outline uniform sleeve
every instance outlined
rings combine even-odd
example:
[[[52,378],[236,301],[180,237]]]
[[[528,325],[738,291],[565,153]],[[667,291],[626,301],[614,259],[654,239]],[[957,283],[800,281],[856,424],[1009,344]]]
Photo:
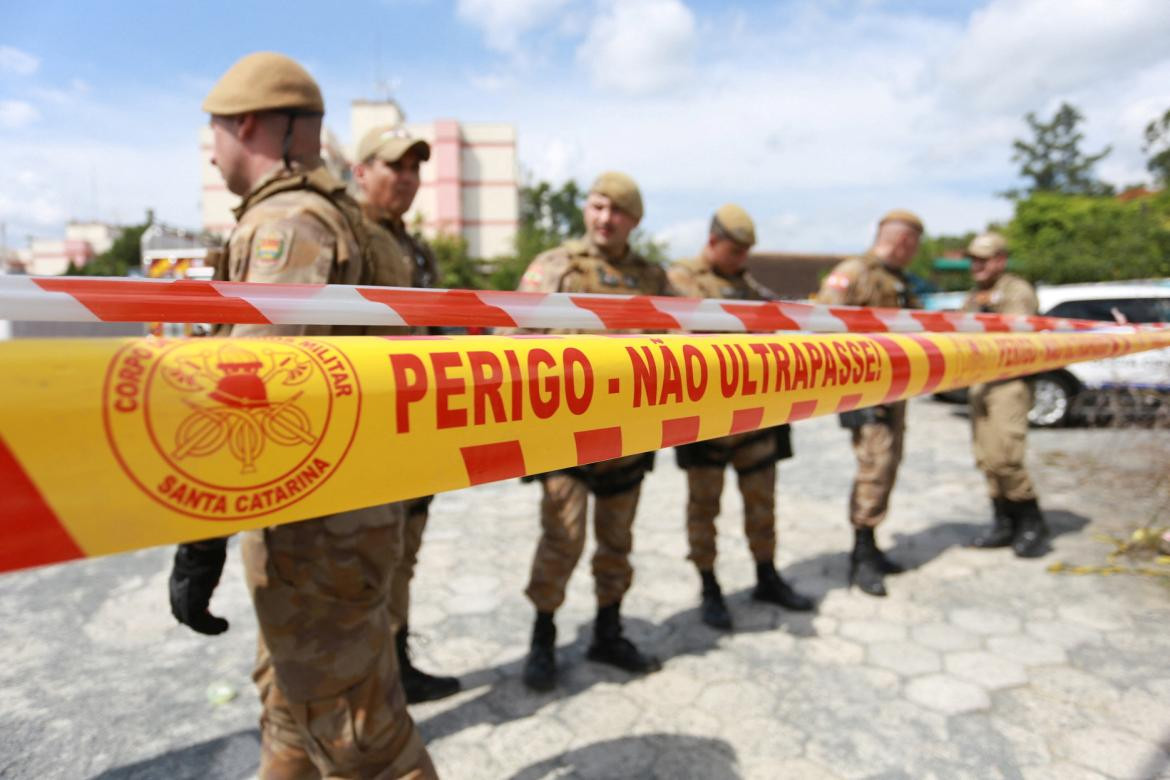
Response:
[[[823,280],[816,299],[820,303],[831,305],[851,305],[854,298],[858,275],[855,264],[850,261],[846,261],[835,266],[829,274]]]
[[[541,292],[546,293],[559,291],[563,277],[568,269],[568,255],[554,250],[539,255],[532,261],[522,276],[516,290],[524,292]]]
[[[289,283],[322,284],[330,281],[337,251],[335,238],[320,221],[306,214],[294,214],[280,219],[256,222],[254,229],[232,243],[232,251],[240,253],[240,269],[243,273],[242,281],[262,283]],[[232,327],[230,334],[234,337],[259,337],[301,335],[309,331],[306,325],[281,325],[237,324]]]
[[[1032,286],[1022,280],[1014,280],[1004,291],[1003,299],[1000,308],[1000,313],[1029,316],[1034,315],[1038,312],[1038,301]]]
[[[387,231],[377,224],[367,221],[365,225],[370,237],[375,258],[374,277],[371,283],[376,286],[413,287],[413,270],[411,261],[402,250],[397,240]]]
[[[695,298],[702,297],[698,287],[694,282],[694,276],[688,269],[678,263],[669,267],[667,271],[667,282],[674,291],[673,294],[678,296]]]

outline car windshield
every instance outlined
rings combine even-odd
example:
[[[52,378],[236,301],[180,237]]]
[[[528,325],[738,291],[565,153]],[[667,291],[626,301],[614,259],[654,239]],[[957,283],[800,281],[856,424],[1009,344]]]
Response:
[[[1141,323],[1170,322],[1170,298],[1111,298],[1088,300],[1066,301],[1055,306],[1047,312],[1047,316],[1116,322]],[[1118,313],[1124,318],[1119,320]]]

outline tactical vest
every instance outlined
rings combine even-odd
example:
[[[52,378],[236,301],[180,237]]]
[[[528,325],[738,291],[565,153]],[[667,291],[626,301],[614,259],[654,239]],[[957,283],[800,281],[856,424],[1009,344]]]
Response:
[[[259,203],[278,194],[291,191],[305,190],[318,194],[336,208],[354,237],[359,248],[359,269],[355,281],[352,272],[346,282],[358,284],[375,284],[379,276],[379,242],[374,233],[367,228],[360,206],[347,194],[345,185],[330,174],[324,166],[320,165],[308,171],[287,171],[287,175],[278,176],[246,196],[240,205],[234,210],[237,220],[246,212]],[[228,265],[230,253],[226,252],[216,258],[214,280],[228,280],[230,271]],[[336,245],[342,251],[348,242],[340,235]],[[340,257],[339,265],[352,260],[347,257]],[[339,282],[343,280],[331,278],[337,269],[332,269],[330,282]]]
[[[580,292],[618,294],[664,295],[667,289],[665,273],[660,267],[649,264],[631,251],[626,256],[626,262],[614,263],[596,253],[585,241],[572,240],[564,243],[563,248],[568,253],[568,261],[562,279],[572,273],[580,274],[583,279],[583,288]]]

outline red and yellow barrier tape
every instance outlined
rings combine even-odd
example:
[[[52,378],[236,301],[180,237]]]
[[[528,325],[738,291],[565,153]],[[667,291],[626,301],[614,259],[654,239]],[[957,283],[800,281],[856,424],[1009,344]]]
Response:
[[[1135,333],[758,336],[751,335],[157,340],[16,341],[0,344],[6,379],[0,387],[0,515],[3,519],[0,571],[219,535],[677,445],[1087,360],[1170,346],[1170,332]]]

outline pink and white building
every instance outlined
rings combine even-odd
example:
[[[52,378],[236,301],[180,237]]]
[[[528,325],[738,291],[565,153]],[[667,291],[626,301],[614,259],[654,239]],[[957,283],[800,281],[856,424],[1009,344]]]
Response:
[[[449,118],[427,123],[406,123],[400,108],[392,101],[360,101],[351,104],[351,143],[339,152],[351,161],[358,140],[370,129],[379,125],[403,125],[411,135],[427,141],[432,149],[431,159],[422,166],[421,188],[406,219],[408,226],[421,223],[424,235],[457,234],[467,239],[470,256],[487,259],[512,253],[518,224],[519,198],[515,127],[505,123],[463,123]],[[239,200],[226,190],[218,173],[210,163],[211,141],[209,128],[204,128],[201,135],[203,221],[205,230],[225,236],[234,222],[230,211]]]

